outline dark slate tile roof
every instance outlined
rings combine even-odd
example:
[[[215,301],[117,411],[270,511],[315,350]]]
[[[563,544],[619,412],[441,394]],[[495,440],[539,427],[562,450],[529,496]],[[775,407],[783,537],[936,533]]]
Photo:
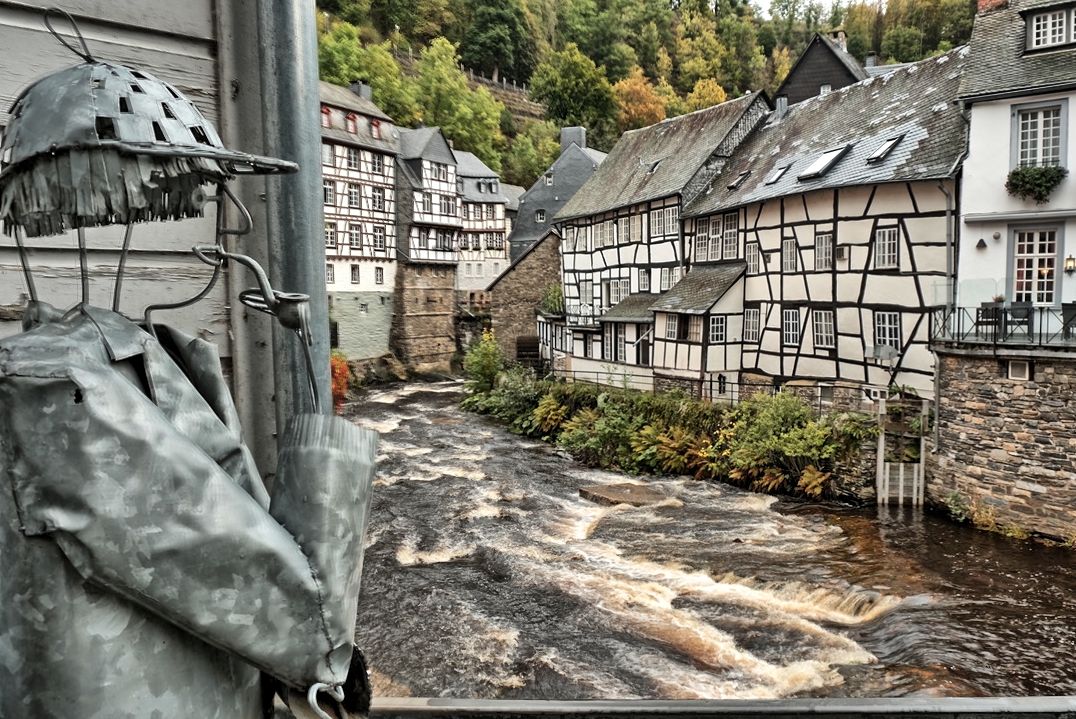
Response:
[[[682,216],[700,216],[774,198],[826,188],[940,178],[949,176],[966,147],[966,123],[955,100],[968,61],[968,48],[964,46],[879,77],[872,77],[836,91],[790,106],[784,117],[766,122],[748,139],[703,192],[683,210]],[[799,181],[798,177],[826,151],[847,145],[853,146],[824,176]],[[868,163],[866,159],[888,139],[903,135],[902,139],[881,162]],[[779,166],[790,165],[778,182],[768,185],[764,182]],[[744,172],[751,172],[734,190],[727,187]]]
[[[557,221],[596,214],[622,207],[679,193],[718,146],[760,93],[753,93],[732,101],[657,123],[648,127],[626,132],[594,173],[554,217]]]
[[[864,68],[865,72],[868,77],[874,77],[888,74],[897,70],[905,68],[912,63],[896,63],[892,64],[876,65]]]
[[[960,89],[960,98],[970,100],[996,95],[1009,96],[1024,94],[1029,95],[1076,87],[1076,44],[1043,51],[1026,52],[1026,35],[1025,16],[1027,12],[1064,4],[1053,0],[1012,0],[1007,7],[979,14],[975,20],[970,43],[971,51],[967,73]],[[1070,4],[1066,12],[1072,13]]]
[[[374,138],[370,132],[369,124],[364,121],[357,123],[357,133],[349,133],[344,127],[320,128],[322,138],[333,142],[375,150],[388,154],[396,154],[398,150],[397,134],[390,118],[370,101],[360,97],[349,89],[321,81],[319,85],[319,97],[323,104],[349,111],[384,122],[380,138]]]
[[[858,80],[866,79],[867,73],[863,67],[857,62],[855,58],[825,34],[818,33],[818,36],[824,45],[829,48],[838,61]]]
[[[502,193],[507,198],[507,207],[508,211],[516,211],[519,207],[519,199],[526,191],[525,187],[510,184],[500,183],[499,186]]]
[[[692,314],[704,314],[727,292],[746,269],[746,263],[741,261],[710,265],[696,265],[659,300],[649,306],[650,311]]]
[[[457,176],[494,179],[499,179],[498,174],[484,164],[477,156],[472,153],[458,150],[453,150],[457,163]]]
[[[319,95],[321,102],[336,107],[350,110],[363,115],[391,123],[392,119],[371,101],[358,95],[350,89],[319,80]]]
[[[611,308],[598,318],[598,322],[643,323],[649,323],[653,321],[653,317],[650,307],[660,295],[649,293],[632,294],[621,300],[618,304]]]
[[[455,156],[443,137],[439,127],[426,127],[415,129],[399,129],[399,143],[401,157],[408,160],[424,158],[447,164],[456,164]]]
[[[479,158],[472,153],[458,150],[452,150],[457,160],[457,178],[462,182],[462,196],[464,201],[469,202],[496,204],[506,204],[508,200],[500,190],[501,186],[498,174],[485,165]],[[479,189],[479,181],[497,180],[498,192],[492,193],[487,192],[488,184]]]

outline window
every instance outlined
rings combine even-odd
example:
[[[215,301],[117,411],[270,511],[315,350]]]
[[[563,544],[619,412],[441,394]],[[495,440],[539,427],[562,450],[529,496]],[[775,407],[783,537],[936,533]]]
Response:
[[[723,256],[725,260],[738,258],[738,213],[729,213],[724,216],[723,243]]]
[[[831,84],[821,84],[819,95],[825,95],[831,92]]]
[[[358,284],[360,281],[360,265],[356,264],[352,264],[350,267],[350,279],[352,284]]]
[[[900,313],[896,312],[875,312],[875,346],[888,346],[900,351],[901,346]]]
[[[441,214],[449,216],[456,216],[456,203],[455,198],[447,195],[442,195],[440,198],[440,208]]]
[[[545,223],[546,219],[546,214],[544,209],[540,209],[535,211],[535,223]]]
[[[375,284],[384,284],[384,268],[379,266],[375,267]]]
[[[900,141],[903,137],[903,135],[885,140],[882,145],[869,156],[866,161],[868,163],[874,163],[881,162]]]
[[[372,209],[377,210],[383,210],[385,205],[384,198],[384,188],[378,187],[374,187],[372,190]]]
[[[816,348],[831,348],[835,347],[835,338],[834,311],[830,310],[816,310],[812,311],[814,344]]]
[[[676,234],[678,229],[679,208],[674,206],[675,207],[666,207],[664,210],[664,218],[665,234],[670,235]]]
[[[731,182],[727,185],[727,189],[734,190],[738,188],[751,173],[750,170],[739,173],[737,177]]]
[[[769,176],[765,179],[764,184],[769,185],[775,184],[783,176],[790,166],[790,164],[775,167]]]
[[[334,266],[330,263],[326,263],[326,284],[332,284],[335,282],[334,277]]]
[[[1017,109],[1015,119],[1015,165],[1020,167],[1037,166],[1056,166],[1061,164],[1064,147],[1064,114],[1065,105],[1056,104],[1048,106],[1031,107]]]
[[[593,280],[581,280],[579,284],[580,304],[588,307],[592,305],[593,301]]]
[[[348,198],[348,206],[355,208],[361,207],[361,189],[360,185],[353,183],[349,183],[347,188]]]
[[[678,316],[674,314],[666,314],[666,326],[665,339],[676,340],[678,336]]]
[[[626,354],[625,327],[622,323],[606,323],[603,329],[603,358],[609,360],[624,363]]]
[[[355,249],[361,249],[362,245],[361,240],[361,229],[359,224],[348,224],[348,243],[350,248]]]
[[[820,155],[805,171],[798,176],[799,180],[813,179],[824,176],[840,159],[852,146],[846,145],[841,147],[829,150]]]
[[[1016,231],[1014,235],[1014,293],[1013,298],[1015,302],[1031,302],[1037,304],[1053,304],[1055,300],[1055,273],[1057,258],[1057,229],[1032,229]]]
[[[672,284],[671,275],[671,268],[661,268],[660,273],[660,290],[663,291],[669,290]]]
[[[1010,360],[1008,363],[1008,379],[1027,381],[1031,378],[1030,362],[1025,360]]]
[[[613,222],[610,220],[606,220],[595,225],[595,248],[600,248],[614,245],[613,230]]]
[[[384,250],[386,246],[385,243],[386,237],[385,228],[382,226],[373,226],[373,249],[378,250]]]
[[[384,174],[384,157],[381,155],[376,153],[372,153],[371,157],[372,171],[377,174]]]
[[[650,271],[646,268],[640,268],[638,271],[638,286],[640,292],[650,292]]]
[[[635,214],[630,217],[630,237],[631,241],[639,241],[643,239],[642,230],[643,216],[640,214]]]
[[[327,222],[324,227],[325,241],[325,246],[328,248],[336,248],[336,227],[335,223]]]
[[[355,148],[348,147],[346,151],[348,169],[357,170],[360,168],[360,152]]]
[[[475,264],[475,277],[480,277],[478,278],[484,277],[484,264],[480,262]]]
[[[650,221],[651,237],[661,236],[665,234],[665,216],[664,211],[659,209],[650,212]]]
[[[352,134],[357,134],[357,119],[355,113],[349,113],[346,117],[346,131]]]
[[[375,139],[381,139],[381,125],[380,121],[376,120],[371,120],[370,124],[370,128],[371,136]]]
[[[816,235],[815,240],[815,271],[831,270],[833,266],[833,236],[829,233]]]
[[[328,166],[333,166],[334,162],[334,150],[333,145],[324,142],[321,147],[322,157],[322,164]]]
[[[875,233],[875,260],[874,265],[876,269],[898,268],[898,243],[899,233],[898,228],[878,228]]]
[[[744,314],[744,319],[743,338],[744,342],[758,342],[760,333],[760,308],[746,308]]]
[[[1059,9],[1040,13],[1030,16],[1027,23],[1028,33],[1028,49],[1035,49],[1070,42],[1074,40],[1072,9]]]
[[[605,301],[605,307],[613,307],[630,295],[630,281],[626,279],[616,279],[603,281],[603,298]]]
[[[437,245],[436,249],[443,251],[451,251],[453,243],[453,236],[450,230],[439,230],[436,235],[437,241]]]
[[[472,263],[465,263],[465,271],[464,276],[468,278],[472,277],[473,275]]]
[[[544,176],[544,184],[547,186],[553,186],[553,173],[549,173]]]
[[[782,240],[782,272],[787,273],[793,273],[798,271],[798,257],[796,241],[794,238],[786,238]]]
[[[323,201],[325,205],[335,205],[335,188],[333,180],[323,180]]]
[[[495,219],[495,210],[496,206],[493,204],[485,204],[485,219]]]
[[[700,219],[696,221],[696,229],[694,258],[696,262],[702,262],[708,260],[709,234],[710,223],[709,219]]]
[[[331,128],[332,126],[331,112],[330,108],[326,107],[321,107],[321,127],[326,128]]]
[[[800,313],[799,309],[784,309],[782,312],[782,343],[786,346],[798,346],[800,339]]]
[[[709,330],[709,344],[715,344],[724,343],[726,339],[726,316],[711,316]]]
[[[429,193],[423,193],[421,197],[422,205],[422,211],[425,213],[432,213],[432,195]]]
[[[616,241],[619,243],[625,243],[630,241],[630,225],[629,218],[624,217],[617,220],[617,234]]]
[[[688,326],[686,339],[691,342],[701,342],[702,336],[703,317],[699,315],[690,315],[688,318]]]
[[[747,273],[752,275],[759,274],[760,270],[760,255],[758,243],[751,242],[747,244],[745,248],[745,257],[747,264]]]

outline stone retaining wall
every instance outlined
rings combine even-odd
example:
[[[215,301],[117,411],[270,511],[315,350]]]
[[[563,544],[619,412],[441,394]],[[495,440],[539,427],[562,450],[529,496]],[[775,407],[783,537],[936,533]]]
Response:
[[[1001,528],[1009,525],[1061,539],[1076,537],[1076,358],[1047,355],[1031,358],[1031,380],[1008,380],[1008,359],[985,355],[950,353],[939,349],[937,367],[940,393],[939,440],[936,451],[927,457],[927,502],[945,507],[949,500],[959,499],[969,506],[976,505]]]

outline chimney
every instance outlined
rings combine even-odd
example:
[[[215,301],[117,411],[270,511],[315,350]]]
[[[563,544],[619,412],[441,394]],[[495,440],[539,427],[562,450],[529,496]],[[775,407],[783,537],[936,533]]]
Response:
[[[780,120],[786,114],[788,107],[787,95],[776,96],[775,103],[774,120]]]
[[[361,98],[368,100],[372,100],[372,88],[371,86],[358,81],[353,81],[349,86],[350,90]]]
[[[983,13],[994,10],[1003,9],[1008,6],[1008,0],[978,0],[978,4],[977,7],[978,13]]]
[[[577,126],[575,127],[566,127],[561,129],[561,148],[562,154],[573,142],[582,149],[586,149],[586,128]]]
[[[874,51],[868,52],[865,58],[865,67],[869,68],[877,66],[877,54]]]
[[[847,36],[844,30],[838,29],[830,33],[830,37],[833,42],[839,46],[842,51],[847,52]]]

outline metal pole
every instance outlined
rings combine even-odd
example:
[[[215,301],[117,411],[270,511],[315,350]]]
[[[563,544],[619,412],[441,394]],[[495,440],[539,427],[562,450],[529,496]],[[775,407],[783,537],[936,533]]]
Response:
[[[271,281],[282,291],[309,294],[313,344],[311,351],[322,407],[331,408],[329,358],[327,295],[325,285],[325,251],[321,235],[324,221],[321,200],[319,105],[315,0],[258,0],[258,29],[262,42],[262,118],[265,135],[266,154],[296,162],[300,168],[298,174],[268,177],[267,186],[268,271]],[[304,354],[294,333],[274,324],[273,343],[275,382],[275,402],[278,436],[283,436],[286,421],[297,412],[311,412]]]

